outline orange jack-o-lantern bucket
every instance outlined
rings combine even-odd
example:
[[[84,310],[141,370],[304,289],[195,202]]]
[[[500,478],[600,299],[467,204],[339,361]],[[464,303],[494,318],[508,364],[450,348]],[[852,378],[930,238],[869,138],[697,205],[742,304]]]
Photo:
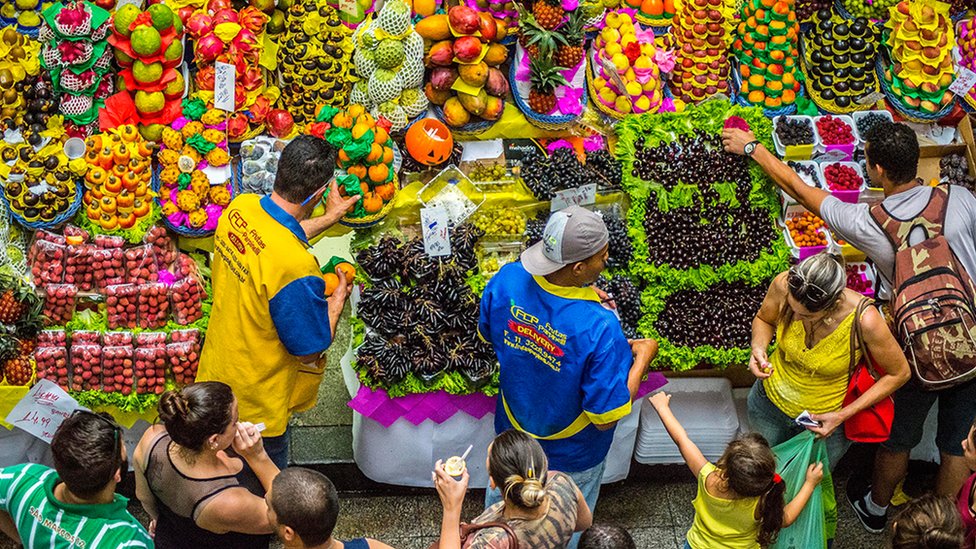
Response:
[[[433,118],[426,118],[416,122],[407,130],[405,142],[408,153],[418,162],[424,165],[435,166],[447,162],[453,150],[453,136],[445,124]]]

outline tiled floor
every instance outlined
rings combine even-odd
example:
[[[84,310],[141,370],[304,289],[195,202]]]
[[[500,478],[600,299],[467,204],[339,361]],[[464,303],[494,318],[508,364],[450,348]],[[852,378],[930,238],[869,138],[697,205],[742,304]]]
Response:
[[[693,519],[691,502],[695,495],[695,485],[690,473],[684,467],[668,466],[664,467],[642,467],[628,480],[604,487],[596,512],[596,522],[615,522],[628,528],[640,549],[681,549],[684,536]],[[409,490],[402,494],[387,490],[381,495],[366,495],[359,493],[343,493],[337,535],[341,539],[367,535],[381,540],[398,549],[425,549],[435,540],[439,530],[441,508],[434,490]],[[882,547],[882,537],[867,534],[856,521],[843,495],[843,483],[849,473],[840,472],[837,480],[840,520],[834,549],[872,549]],[[471,520],[482,511],[483,491],[472,490],[466,499],[463,519]],[[147,518],[134,499],[130,508],[141,521]],[[16,546],[4,539],[0,544],[0,549],[10,549]]]

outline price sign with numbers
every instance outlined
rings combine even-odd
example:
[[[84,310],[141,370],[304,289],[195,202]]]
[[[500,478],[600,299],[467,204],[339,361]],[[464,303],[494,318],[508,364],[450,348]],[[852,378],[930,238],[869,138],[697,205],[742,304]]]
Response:
[[[236,69],[234,65],[220,62],[215,62],[215,72],[214,107],[232,113],[235,109],[235,91]]]
[[[976,73],[963,66],[956,66],[956,74],[957,76],[954,82],[949,86],[949,90],[958,96],[966,96],[976,83]]]
[[[551,202],[551,211],[558,211],[574,205],[581,206],[590,205],[596,202],[596,195],[597,185],[594,183],[578,187],[556,192]]]
[[[429,256],[434,257],[446,256],[451,254],[449,226],[449,217],[447,211],[441,207],[430,207],[420,209],[421,225],[425,251]]]
[[[19,428],[44,441],[50,443],[58,427],[77,409],[81,408],[77,402],[56,384],[48,380],[40,380],[30,390],[13,408],[4,420],[8,423]]]

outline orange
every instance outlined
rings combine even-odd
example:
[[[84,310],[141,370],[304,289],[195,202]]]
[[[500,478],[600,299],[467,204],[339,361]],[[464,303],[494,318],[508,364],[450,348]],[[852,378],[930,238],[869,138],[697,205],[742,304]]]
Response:
[[[662,15],[664,11],[663,0],[642,0],[640,11],[649,15]]]
[[[385,164],[377,164],[368,168],[369,179],[375,183],[385,183],[389,175],[389,167]]]
[[[390,201],[395,195],[396,191],[395,184],[391,181],[392,182],[380,185],[375,188],[375,192],[386,202]]]
[[[358,117],[365,112],[364,106],[359,104],[353,104],[348,107],[346,112],[350,117],[354,118]]]
[[[338,287],[339,283],[339,279],[337,275],[333,273],[326,273],[322,275],[325,282],[325,296],[331,296],[335,291]]]
[[[369,213],[375,213],[381,211],[384,205],[382,198],[378,195],[374,193],[368,193],[363,197],[362,202],[364,209]]]
[[[362,137],[369,131],[370,131],[370,127],[365,123],[359,120],[353,127],[351,132],[353,140],[358,140]]]
[[[374,134],[374,143],[385,146],[389,138],[389,134],[384,128],[380,127],[373,128]]]
[[[352,118],[347,114],[342,112],[338,112],[334,117],[332,121],[332,125],[337,127],[349,129],[352,125]]]
[[[370,163],[375,163],[381,159],[383,154],[383,147],[375,142],[371,146],[370,153],[366,156],[366,161]]]
[[[338,157],[338,163],[340,167],[346,167],[352,162],[347,152],[343,149],[339,149],[337,157]]]
[[[351,166],[346,169],[347,173],[353,175],[357,176],[361,180],[365,180],[367,175],[366,167],[360,164],[356,164],[358,165]]]
[[[382,162],[389,165],[393,163],[394,154],[392,148],[388,147],[383,147],[383,153]]]
[[[749,93],[747,99],[750,103],[755,104],[759,104],[763,102],[765,95],[762,91],[753,91]]]
[[[347,262],[336,264],[335,269],[337,271],[342,271],[345,275],[347,283],[351,283],[355,279],[356,275],[356,270],[351,264]]]

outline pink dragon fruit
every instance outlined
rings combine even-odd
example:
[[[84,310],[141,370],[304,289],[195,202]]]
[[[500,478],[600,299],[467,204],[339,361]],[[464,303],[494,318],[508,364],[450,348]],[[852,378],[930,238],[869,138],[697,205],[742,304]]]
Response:
[[[258,45],[258,40],[256,35],[246,28],[242,28],[238,35],[233,39],[232,43],[236,50],[244,54],[249,54],[255,51],[255,49]]]
[[[198,89],[205,90],[214,90],[215,86],[215,68],[211,65],[200,67],[200,68],[195,77],[195,81]]]
[[[248,91],[252,91],[263,85],[263,78],[262,73],[259,67],[253,66],[247,69],[244,73],[238,75],[239,80],[243,87]]]
[[[214,26],[224,23],[239,23],[238,13],[232,9],[221,9],[214,14],[213,21]]]
[[[270,101],[265,95],[258,96],[253,105],[248,108],[251,118],[255,124],[260,124],[264,123],[271,109]]]
[[[196,11],[189,19],[186,24],[186,28],[192,38],[197,39],[207,34],[212,32],[214,24],[211,16],[201,11]]]
[[[203,63],[208,63],[212,62],[223,52],[224,44],[215,34],[211,33],[200,37],[196,42],[195,53],[195,57],[198,64]]]
[[[740,129],[745,131],[749,131],[750,127],[747,121],[740,117],[732,115],[724,123],[723,128],[729,128]]]
[[[68,28],[78,27],[84,25],[91,17],[85,8],[82,2],[69,4],[62,9],[58,14],[56,18],[57,22],[62,26]]]

